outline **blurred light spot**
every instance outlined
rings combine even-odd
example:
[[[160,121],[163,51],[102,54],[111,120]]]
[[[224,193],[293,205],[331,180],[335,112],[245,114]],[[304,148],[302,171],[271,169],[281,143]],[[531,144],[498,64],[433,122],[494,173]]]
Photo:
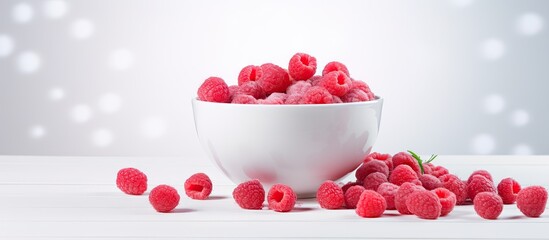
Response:
[[[532,151],[531,147],[525,144],[519,144],[514,147],[513,148],[512,153],[515,155],[532,155],[533,153],[533,149]]]
[[[57,87],[50,89],[50,91],[48,93],[49,98],[54,101],[57,101],[63,99],[65,96],[65,92],[62,88],[58,87]]]
[[[74,106],[70,113],[72,120],[78,123],[83,123],[89,121],[89,120],[92,116],[92,111],[90,107],[86,105],[82,104],[81,104]]]
[[[42,62],[40,56],[36,53],[32,51],[26,51],[21,53],[20,53],[17,59],[17,66],[20,72],[26,74],[28,74],[36,72],[41,66]]]
[[[32,20],[32,19],[34,15],[34,11],[31,5],[27,3],[22,2],[15,5],[12,10],[12,17],[15,22],[22,23],[26,23]]]
[[[535,13],[528,13],[521,15],[517,20],[517,30],[519,34],[526,35],[528,36],[535,35],[540,32],[543,28],[543,18],[539,15]]]
[[[141,122],[140,130],[142,134],[146,137],[151,138],[156,138],[160,137],[164,135],[167,129],[167,125],[164,119],[160,117],[148,117]]]
[[[36,126],[32,126],[29,130],[29,134],[31,138],[35,139],[39,139],[45,136],[46,132],[45,128],[43,126],[39,125],[34,125]]]
[[[512,124],[518,127],[524,126],[525,125],[529,123],[530,117],[528,112],[524,110],[519,109],[512,112],[511,116],[511,120]]]
[[[454,6],[461,7],[466,7],[471,5],[474,1],[472,0],[450,0],[450,3],[454,5]]]
[[[71,24],[70,28],[70,32],[73,37],[77,39],[84,39],[88,38],[92,36],[95,30],[94,23],[87,19],[78,19]]]
[[[110,54],[109,60],[109,64],[113,69],[118,70],[126,70],[130,68],[133,64],[134,62],[134,57],[132,52],[127,49],[118,49],[114,51]]]
[[[67,14],[68,8],[66,1],[60,0],[48,0],[44,5],[44,13],[46,17],[54,19],[58,19],[61,18]]]
[[[482,42],[480,52],[482,57],[487,60],[496,60],[500,58],[505,54],[506,50],[506,48],[504,42],[500,40],[495,38],[491,38],[486,40]]]
[[[0,34],[0,58],[9,56],[13,51],[14,45],[14,43],[11,37],[7,35],[3,34]]]
[[[486,112],[490,114],[496,114],[501,112],[505,107],[505,102],[504,98],[500,95],[496,94],[492,94],[485,97],[483,102],[483,106]]]
[[[116,112],[120,109],[122,102],[121,97],[118,95],[111,93],[107,93],[100,97],[98,104],[99,110],[105,113],[112,113]]]
[[[98,129],[92,133],[92,142],[95,146],[100,147],[106,147],[112,144],[113,140],[113,136],[112,132],[106,129]]]
[[[488,134],[480,134],[476,136],[475,136],[472,141],[472,149],[474,153],[479,154],[489,154],[493,152],[496,146],[496,143],[494,137]]]

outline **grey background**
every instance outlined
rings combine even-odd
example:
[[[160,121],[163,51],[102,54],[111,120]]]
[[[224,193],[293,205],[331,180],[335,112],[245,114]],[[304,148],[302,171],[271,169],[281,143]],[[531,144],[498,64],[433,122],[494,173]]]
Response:
[[[549,154],[548,102],[549,52],[547,24],[549,1],[458,0],[376,1],[141,1],[132,0],[110,1],[6,1],[0,1],[0,154],[51,155],[132,155],[204,157],[194,130],[190,100],[203,80],[212,74],[234,84],[241,67],[270,62],[286,67],[289,59],[295,52],[306,52],[317,57],[320,66],[334,59],[346,63],[354,77],[366,81],[376,94],[385,98],[380,136],[373,150],[393,153],[410,148],[424,154]]]

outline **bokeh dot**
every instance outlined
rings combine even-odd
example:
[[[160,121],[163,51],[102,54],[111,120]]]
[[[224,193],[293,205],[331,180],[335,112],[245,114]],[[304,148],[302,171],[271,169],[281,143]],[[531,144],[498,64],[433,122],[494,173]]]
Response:
[[[542,31],[544,24],[543,18],[540,15],[536,13],[526,13],[518,17],[516,24],[517,30],[518,33],[522,35],[529,36],[535,35]]]
[[[49,0],[44,3],[44,9],[43,7],[44,15],[47,17],[53,19],[57,19],[61,18],[65,16],[68,10],[68,6],[66,1],[62,0]]]
[[[32,51],[24,51],[18,55],[16,64],[19,71],[24,74],[30,74],[35,72],[39,70],[42,65],[42,61],[40,56],[36,52]]]
[[[486,96],[483,101],[483,107],[485,112],[489,114],[495,114],[499,113],[503,111],[505,107],[505,101],[503,97],[501,95],[497,94],[493,94]]]
[[[133,65],[134,61],[134,56],[132,52],[130,50],[126,49],[117,49],[112,52],[109,57],[109,63],[110,67],[116,70],[126,70],[130,68]]]
[[[106,147],[111,145],[113,141],[114,137],[111,131],[106,129],[96,129],[92,134],[92,144],[98,147]]]
[[[99,110],[104,113],[113,113],[117,112],[121,108],[122,102],[122,100],[120,96],[116,94],[112,93],[106,93],[99,98],[98,105]]]
[[[529,145],[525,144],[518,144],[512,148],[512,154],[517,155],[531,155],[533,154],[533,150],[532,149]]]
[[[82,123],[86,122],[90,120],[93,114],[92,110],[88,105],[82,104],[78,104],[71,109],[70,116],[73,121],[77,123]]]
[[[530,116],[528,112],[525,110],[520,109],[513,111],[511,114],[511,119],[510,117],[511,123],[515,126],[520,127],[524,126],[528,124],[530,120]]]
[[[504,42],[502,40],[495,38],[485,39],[481,44],[480,51],[480,53],[483,59],[494,61],[492,60],[497,60],[503,57],[506,51],[506,47]]]
[[[63,88],[57,87],[53,87],[55,88],[51,88],[48,93],[48,96],[51,100],[56,101],[62,100],[65,96],[65,92]]]
[[[29,132],[29,136],[34,139],[38,139],[43,138],[46,134],[46,129],[41,125],[35,125],[31,127],[30,126]]]
[[[14,46],[15,45],[13,39],[8,35],[4,34],[0,34],[0,58],[6,57],[10,55],[13,52]]]
[[[472,141],[471,144],[472,149],[474,154],[489,154],[493,152],[495,150],[496,146],[496,141],[494,137],[492,135],[483,133],[475,136]]]
[[[165,133],[167,129],[167,125],[166,121],[162,118],[157,116],[153,116],[151,117],[145,118],[141,123],[140,127],[140,131],[142,135],[148,138],[157,138],[162,137]]]
[[[12,11],[12,17],[15,22],[20,23],[25,23],[29,22],[33,19],[34,15],[34,11],[33,7],[29,4],[24,2],[22,2],[13,6]]]
[[[95,30],[95,26],[91,20],[87,19],[79,19],[75,21],[70,25],[70,32],[73,37],[77,39],[86,39],[90,37],[94,34]]]
[[[473,5],[474,0],[450,0],[450,3],[455,6],[458,7],[467,7],[471,5],[472,3]]]

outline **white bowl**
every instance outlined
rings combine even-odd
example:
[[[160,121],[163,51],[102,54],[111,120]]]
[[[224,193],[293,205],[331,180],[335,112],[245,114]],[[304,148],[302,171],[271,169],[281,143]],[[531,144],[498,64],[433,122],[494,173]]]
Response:
[[[196,130],[200,141],[208,156],[228,178],[237,184],[252,179],[259,179],[266,189],[277,182],[290,185],[300,198],[311,197],[315,195],[320,184],[326,180],[338,180],[358,167],[367,154],[369,154],[377,138],[382,108],[383,99],[378,98],[373,101],[352,103],[301,105],[258,105],[215,103],[192,99],[193,110]]]

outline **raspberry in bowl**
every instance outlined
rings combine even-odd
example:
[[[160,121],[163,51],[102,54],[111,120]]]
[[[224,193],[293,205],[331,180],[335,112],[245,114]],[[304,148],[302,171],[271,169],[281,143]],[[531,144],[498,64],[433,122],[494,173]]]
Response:
[[[370,152],[377,138],[382,110],[383,99],[374,95],[366,83],[351,78],[346,67],[342,63],[334,62],[328,63],[321,76],[315,76],[316,66],[316,58],[298,52],[290,61],[288,70],[272,64],[245,67],[238,77],[238,86],[228,86],[222,78],[209,77],[198,90],[198,98],[191,99],[196,129],[199,140],[207,155],[227,177],[237,184],[253,179],[257,179],[268,188],[275,184],[280,183],[290,186],[300,198],[314,197],[319,186],[327,180],[338,180],[358,167]],[[265,98],[256,99],[257,95]]]

